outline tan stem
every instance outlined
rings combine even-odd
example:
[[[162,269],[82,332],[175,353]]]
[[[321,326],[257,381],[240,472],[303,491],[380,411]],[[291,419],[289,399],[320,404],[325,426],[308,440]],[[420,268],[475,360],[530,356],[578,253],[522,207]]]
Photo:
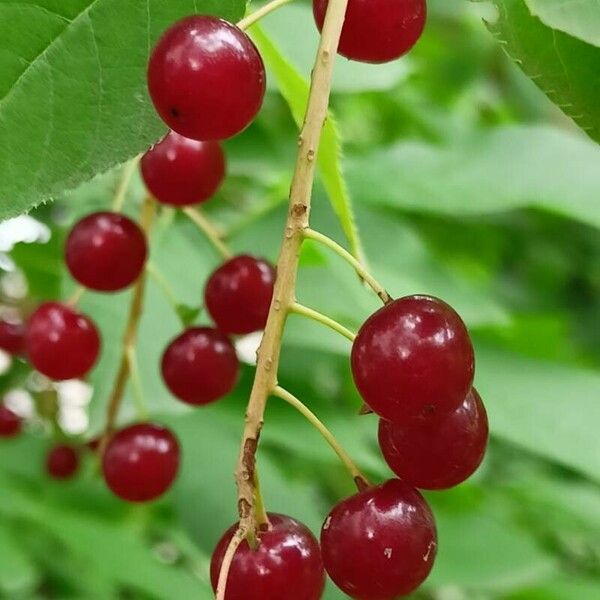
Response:
[[[130,310],[122,342],[122,353],[120,365],[108,403],[105,427],[98,454],[102,456],[114,427],[126,384],[130,374],[130,365],[129,356],[131,349],[135,347],[138,326],[142,314],[147,272],[143,271],[134,287]],[[154,201],[149,197],[144,200],[140,218],[140,226],[148,236],[154,215],[155,207]]]
[[[277,266],[277,275],[274,292],[265,330],[257,356],[256,372],[246,412],[246,420],[236,472],[240,526],[250,540],[255,539],[257,531],[254,490],[255,455],[264,418],[264,412],[268,396],[277,384],[277,374],[283,331],[288,313],[295,300],[296,281],[300,250],[304,231],[309,225],[309,214],[318,148],[327,114],[334,63],[348,0],[330,0],[312,76],[311,87],[304,124],[299,137],[299,148],[296,165],[291,187],[289,209]]]
[[[239,527],[233,537],[232,537],[224,555],[219,574],[216,593],[216,600],[225,600],[226,587],[229,573],[233,559],[237,550],[246,537],[246,533],[241,526]]]

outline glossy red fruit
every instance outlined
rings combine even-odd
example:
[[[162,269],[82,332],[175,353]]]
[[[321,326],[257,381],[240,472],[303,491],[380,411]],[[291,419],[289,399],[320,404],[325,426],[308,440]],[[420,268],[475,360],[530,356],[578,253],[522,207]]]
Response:
[[[257,551],[251,550],[246,541],[242,542],[235,555],[230,569],[226,589],[225,600],[318,600],[322,597],[325,579],[319,544],[307,527],[293,518],[279,514],[269,513],[270,528],[260,534],[260,544]],[[218,543],[212,555],[210,572],[213,589],[216,591],[221,565],[228,545],[237,528],[236,523],[224,535]]]
[[[267,261],[246,255],[239,255],[226,262],[213,272],[205,285],[205,304],[208,311],[218,328],[222,331],[229,334],[245,334],[264,329],[266,322],[272,298],[275,279],[275,268]]]
[[[434,415],[415,417],[401,424],[397,424],[381,419],[379,425],[379,445],[386,461],[395,474],[408,483],[418,488],[433,490],[445,489],[458,485],[472,475],[483,459],[488,439],[488,422],[485,408],[477,391],[473,389],[458,408],[451,412]]]
[[[351,357],[352,372],[358,389],[365,401],[372,410],[387,420],[402,422],[410,417],[454,410],[465,398],[472,385],[474,370],[474,357],[472,345],[466,328],[459,316],[450,306],[438,299],[428,296],[409,296],[391,302],[372,315],[362,326],[353,345]]]
[[[4,320],[0,320],[0,349],[12,355],[17,355],[22,354],[24,347],[24,336],[25,328],[23,323]]]
[[[224,154],[219,143],[214,141],[198,141],[186,138],[171,130],[167,136],[144,154],[141,161],[141,171],[146,186],[159,203],[176,206],[192,205],[206,201],[214,195],[220,186],[225,176],[226,165]]]
[[[107,446],[102,459],[102,467],[104,478],[111,491],[124,500],[131,502],[144,502],[158,498],[171,486],[178,472],[180,460],[180,450],[178,441],[169,429],[155,424],[141,423],[124,428],[112,437]]]
[[[338,51],[342,55],[353,60],[371,63],[382,63],[394,60],[408,52],[417,42],[423,31],[426,18],[426,0],[349,0]],[[321,32],[329,0],[313,0],[313,11],[315,20]]]
[[[65,260],[71,274],[79,283],[93,290],[111,292],[126,288],[138,278],[144,266],[147,256],[147,246],[144,233],[136,223],[122,214],[111,212],[97,212],[84,217],[72,229],[65,244]]]
[[[22,428],[22,420],[20,416],[15,413],[3,404],[0,404],[0,438],[6,438],[13,437],[19,434]]]
[[[189,328],[172,341],[163,354],[161,368],[164,381],[171,392],[182,401],[194,405],[206,405],[228,394],[234,387],[238,379],[239,364],[234,346],[226,335],[215,329],[207,327]]]
[[[176,23],[164,33],[151,55],[148,68],[148,84],[150,95],[158,112],[169,127],[186,137],[198,140],[219,140],[231,137],[245,129],[255,117],[262,104],[266,87],[266,80],[264,64],[256,47],[247,35],[233,24],[213,16],[190,16]]]
[[[419,492],[400,480],[394,479],[343,500],[333,508],[322,527],[321,536],[321,548],[326,571],[337,586],[355,600],[392,600],[411,593],[426,579],[433,565],[437,547],[437,537],[435,523],[431,510]]]
[[[46,458],[46,469],[49,475],[55,479],[64,480],[72,478],[78,470],[79,466],[79,455],[77,450],[71,446],[67,445],[58,445],[50,450]]]
[[[67,306],[56,302],[48,302],[39,306],[29,319],[26,330],[25,341],[27,354],[33,366],[41,373],[54,380],[62,380],[82,377],[95,365],[100,349],[100,339],[97,329],[90,319]]]

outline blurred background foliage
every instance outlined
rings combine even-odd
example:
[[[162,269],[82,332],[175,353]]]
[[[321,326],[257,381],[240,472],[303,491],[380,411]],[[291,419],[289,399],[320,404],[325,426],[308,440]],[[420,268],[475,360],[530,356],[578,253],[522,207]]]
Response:
[[[534,36],[550,26],[561,30],[553,50],[563,51],[562,43],[585,45],[596,58],[596,84],[600,66],[592,28],[564,32],[551,11],[549,23],[530,16],[543,2],[506,0],[485,4],[429,0],[430,16],[424,37],[408,58],[378,68],[339,60],[332,103],[337,125],[327,143],[328,162],[315,192],[313,226],[343,243],[344,231],[329,201],[348,220],[351,197],[367,261],[394,296],[428,292],[446,299],[465,317],[477,344],[477,386],[488,408],[492,435],[488,456],[475,477],[452,491],[428,494],[439,524],[440,550],[434,573],[415,598],[434,600],[587,600],[600,598],[600,236],[600,150],[504,55],[503,44],[526,71],[536,68],[546,82],[571,74],[568,54],[561,72],[550,48],[535,56]],[[158,365],[164,346],[182,327],[162,291],[151,279],[137,347],[147,403],[155,419],[173,426],[182,441],[184,461],[176,486],[165,498],[149,506],[127,506],[104,490],[91,454],[79,478],[64,485],[49,481],[43,471],[44,454],[53,435],[34,417],[25,436],[0,443],[0,598],[131,599],[211,598],[206,571],[210,553],[220,534],[236,518],[233,472],[253,370],[248,365],[234,394],[212,407],[193,411],[171,398],[160,379]],[[296,117],[310,67],[317,39],[308,3],[297,2],[268,17],[255,33],[272,77],[262,116],[243,135],[226,143],[230,174],[221,192],[206,207],[234,249],[276,259],[296,146],[297,131],[286,97]],[[280,380],[328,424],[354,457],[376,481],[390,476],[376,446],[376,418],[357,415],[360,402],[350,376],[347,340],[293,315],[286,332]],[[316,531],[332,503],[352,491],[352,485],[326,445],[295,412],[272,399],[258,459],[268,508],[298,517]],[[62,242],[71,224],[86,213],[109,206],[119,175],[118,168],[30,212],[51,234],[49,241],[18,244],[2,256],[4,304],[28,309],[42,299],[67,298],[75,288],[62,263]],[[152,237],[152,260],[183,306],[201,309],[203,283],[220,261],[204,238],[183,216],[161,208]],[[298,298],[355,329],[378,305],[345,264],[318,246],[304,246]],[[80,304],[100,325],[104,342],[102,359],[89,378],[94,392],[79,434],[85,441],[101,431],[106,400],[114,379],[129,293],[105,296],[86,292]],[[31,387],[31,376],[17,360],[0,379],[1,392]],[[568,90],[583,103],[592,96],[578,89],[589,63],[579,62]],[[140,181],[133,182],[125,210],[136,216],[143,194]],[[121,410],[122,423],[136,418],[130,396]],[[333,600],[343,596],[331,586],[324,597]],[[27,285],[28,295],[22,299],[21,274]],[[486,18],[500,45],[481,21]],[[196,322],[208,322],[201,310]]]

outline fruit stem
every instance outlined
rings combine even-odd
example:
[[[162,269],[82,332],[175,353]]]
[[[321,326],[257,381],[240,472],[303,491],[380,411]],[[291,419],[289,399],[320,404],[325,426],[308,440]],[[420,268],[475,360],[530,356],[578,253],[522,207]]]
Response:
[[[126,198],[126,194],[130,184],[133,174],[135,173],[142,155],[138,155],[131,160],[124,166],[120,180],[116,190],[112,206],[112,212],[121,212]]]
[[[145,399],[142,382],[139,370],[139,367],[136,350],[134,346],[128,346],[125,351],[126,351],[127,360],[130,377],[134,392],[133,396],[136,406],[136,410],[140,421],[148,421],[148,411],[146,407]]]
[[[77,305],[86,291],[86,287],[79,285],[70,297],[66,302],[66,305],[73,308]]]
[[[240,517],[239,531],[247,538],[255,538],[258,530],[255,513],[254,478],[258,442],[263,423],[267,399],[277,384],[277,373],[283,333],[290,306],[295,302],[295,291],[300,251],[303,239],[303,232],[309,225],[309,217],[316,164],[316,157],[323,128],[327,115],[334,63],[348,0],[330,0],[328,7],[313,71],[304,124],[300,133],[298,154],[290,192],[289,210],[277,265],[277,273],[272,300],[264,332],[257,355],[256,372],[246,412],[246,419],[235,476],[238,490],[238,510]],[[220,575],[220,580],[227,581],[227,569],[224,563]],[[218,600],[223,600],[225,592],[221,590]]]
[[[352,342],[356,339],[356,334],[351,331],[333,319],[325,315],[298,302],[294,302],[288,310],[292,313],[304,316],[322,324],[341,334]]]
[[[351,265],[355,270],[360,278],[364,280],[379,297],[384,304],[391,302],[392,298],[385,289],[365,268],[353,255],[336,242],[327,236],[308,227],[303,233],[305,239],[310,239],[320,243],[332,250]]]
[[[230,259],[233,255],[231,251],[228,247],[222,240],[222,234],[217,228],[198,208],[191,207],[187,207],[181,210],[185,214],[192,220],[205,235],[223,259]]]
[[[319,432],[338,456],[352,477],[359,490],[365,489],[370,485],[367,479],[353,462],[351,458],[328,428],[324,424],[308,407],[292,394],[280,386],[275,386],[272,391],[273,395],[285,401],[301,413]]]
[[[128,349],[135,347],[138,327],[142,312],[146,281],[146,270],[140,276],[135,284],[127,323],[125,329],[122,346],[122,356],[116,379],[108,402],[106,422],[99,448],[99,456],[102,456],[114,427],[118,411],[130,372],[130,364],[128,356]],[[155,204],[153,199],[148,196],[144,201],[141,212],[140,225],[147,237],[155,214]]]
[[[161,290],[165,297],[176,313],[178,312],[179,303],[175,294],[169,283],[165,277],[155,265],[149,261],[146,265],[146,272],[154,281]]]
[[[266,510],[262,494],[258,469],[255,469],[254,474],[255,507],[256,518],[259,529],[265,526],[269,526],[270,524]]]
[[[246,531],[240,526],[230,541],[223,558],[219,575],[216,593],[216,600],[224,600],[225,597],[227,581],[232,561],[237,550],[246,537]]]
[[[293,0],[272,0],[272,1],[248,15],[237,23],[238,28],[245,30],[261,19],[265,16],[292,1]]]

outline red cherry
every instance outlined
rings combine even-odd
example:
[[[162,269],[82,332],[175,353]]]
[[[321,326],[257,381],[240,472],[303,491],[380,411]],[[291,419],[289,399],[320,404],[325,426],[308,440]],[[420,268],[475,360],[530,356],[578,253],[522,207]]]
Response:
[[[230,568],[224,600],[319,600],[322,595],[325,579],[319,544],[308,528],[293,518],[279,514],[269,513],[270,528],[260,533],[260,545],[256,551],[251,550],[247,541],[243,541],[236,552]],[[227,547],[237,528],[236,523],[223,536],[213,552],[210,570],[212,587],[216,591],[221,566]]]
[[[150,95],[158,112],[168,126],[186,137],[198,140],[218,140],[231,137],[245,129],[255,117],[262,104],[266,87],[266,78],[264,64],[256,47],[247,35],[233,24],[213,16],[190,16],[176,23],[164,33],[152,53],[148,68],[148,84]]]
[[[407,53],[417,42],[423,31],[426,18],[426,0],[349,0],[338,51],[342,55],[353,60],[371,63],[380,63],[392,61]],[[322,28],[329,0],[313,0],[313,13],[320,32]]]
[[[453,410],[464,400],[473,383],[474,363],[473,348],[466,328],[459,316],[450,306],[438,299],[427,296],[409,296],[391,302],[372,315],[362,326],[353,345],[351,357],[352,372],[358,389],[365,401],[371,409],[385,419],[400,422],[413,416]]]
[[[96,362],[100,348],[100,339],[97,329],[90,319],[67,306],[56,302],[48,302],[39,306],[28,321],[25,339],[27,354],[34,367],[43,374],[54,380],[62,380],[83,377]]]
[[[226,167],[224,154],[219,143],[214,141],[198,141],[186,138],[171,130],[165,138],[145,153],[141,161],[141,171],[146,186],[157,201],[167,205],[184,206],[204,202],[214,195],[224,179]]]
[[[431,510],[419,492],[403,482],[393,479],[343,500],[333,508],[322,527],[321,546],[325,569],[336,585],[344,592],[356,600],[391,600],[411,593],[425,580],[432,568],[437,549],[437,537],[435,523]]]
[[[50,450],[46,458],[46,469],[49,475],[55,479],[64,480],[72,478],[79,468],[79,455],[76,449],[68,445],[58,445]]]
[[[109,292],[120,290],[132,284],[139,276],[144,266],[147,256],[147,248],[145,235],[136,223],[122,214],[110,212],[96,212],[85,217],[75,224],[68,237],[65,247],[65,259],[71,275],[81,284],[93,290]]]
[[[18,355],[23,353],[24,347],[24,338],[25,328],[23,324],[24,323],[5,320],[0,320],[0,349],[12,355]]]
[[[15,413],[3,404],[0,404],[0,437],[5,438],[13,437],[19,434],[22,428],[22,420],[20,416]]]
[[[275,269],[269,262],[246,255],[241,255],[233,258],[225,263],[213,272],[206,284],[205,291],[205,304],[209,313],[220,330],[229,334],[245,334],[264,329],[266,322],[272,298],[275,279]]]
[[[488,422],[485,409],[478,392],[474,388],[466,397],[462,404],[452,412],[414,417],[404,423],[398,424],[381,419],[379,425],[379,444],[385,459],[390,467],[398,477],[416,487],[430,490],[445,489],[458,485],[469,477],[479,466],[484,456],[488,438]]]
[[[180,450],[178,441],[171,431],[161,426],[148,423],[141,423],[124,428],[112,437],[107,446],[102,459],[102,468],[105,481],[112,492],[124,500],[131,502],[144,502],[158,498],[171,486],[177,474],[180,461]]]
[[[200,327],[189,329],[173,340],[164,352],[161,365],[163,378],[170,391],[180,400],[193,405],[206,405],[228,394],[236,385],[239,369],[239,365],[234,346],[226,335],[215,329],[206,327]]]

